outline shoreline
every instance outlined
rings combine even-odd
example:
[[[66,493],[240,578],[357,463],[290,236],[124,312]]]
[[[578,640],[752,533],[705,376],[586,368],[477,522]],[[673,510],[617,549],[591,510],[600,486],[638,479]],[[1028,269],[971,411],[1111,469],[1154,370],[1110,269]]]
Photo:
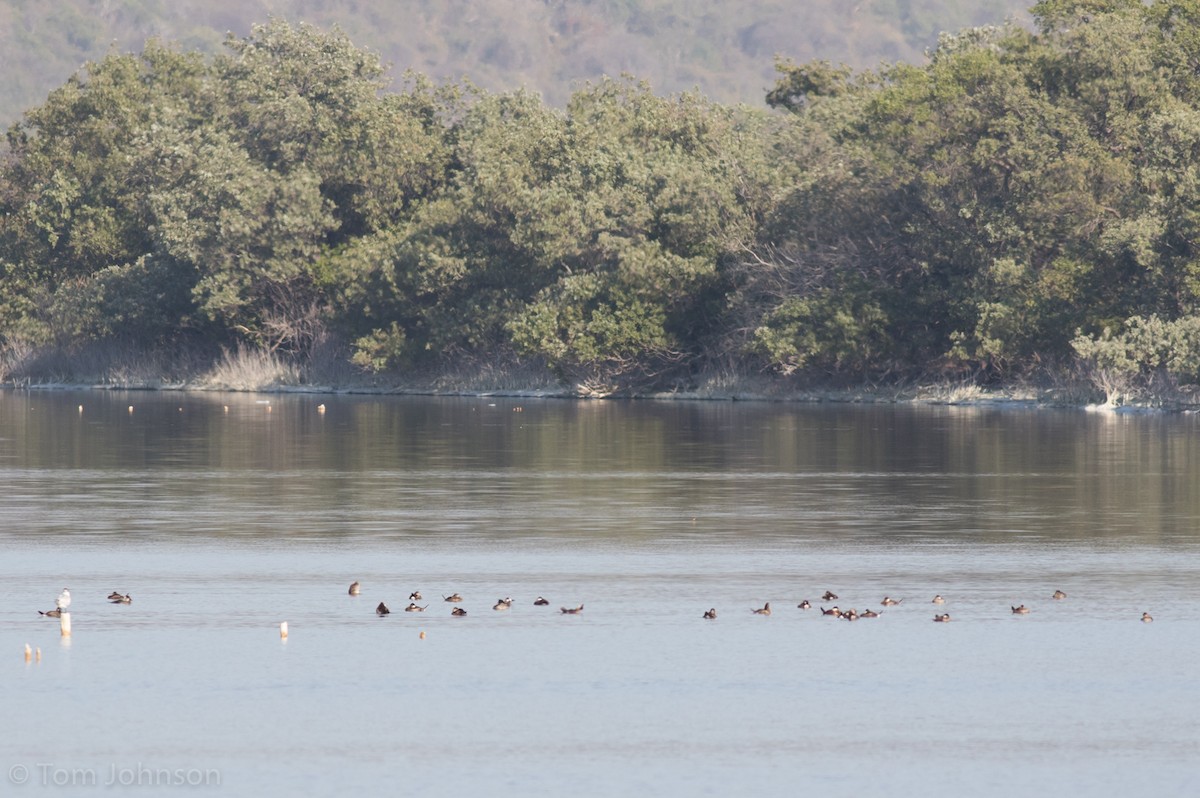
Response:
[[[934,406],[1011,409],[1048,409],[1119,414],[1190,414],[1200,412],[1200,406],[1189,403],[1168,406],[1137,402],[1110,404],[1070,401],[1027,386],[994,389],[951,383],[925,385],[887,390],[869,389],[828,389],[780,390],[719,389],[600,394],[567,388],[513,387],[440,388],[435,386],[325,385],[277,385],[246,387],[186,384],[133,384],[48,382],[28,383],[2,382],[0,391],[54,392],[59,391],[223,393],[330,396],[419,396],[453,398],[477,397],[587,401],[752,402],[784,404],[852,404]]]

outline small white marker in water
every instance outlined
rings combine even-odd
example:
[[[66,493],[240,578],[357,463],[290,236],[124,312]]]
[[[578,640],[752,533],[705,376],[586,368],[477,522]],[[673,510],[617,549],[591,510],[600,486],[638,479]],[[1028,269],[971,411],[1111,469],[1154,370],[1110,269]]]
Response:
[[[318,405],[317,409],[318,413],[323,414],[326,412],[326,408],[325,404],[321,403],[323,404]]]
[[[40,662],[42,658],[42,653],[40,647],[35,648],[35,661]]]
[[[81,414],[82,414],[84,409],[83,405],[79,405],[78,408],[78,413]]]
[[[24,658],[25,662],[29,662],[31,660],[32,652],[31,646],[27,643],[24,648]]]
[[[131,414],[134,412],[134,408],[131,404],[129,407],[128,405],[128,413]]]
[[[279,627],[281,639],[286,640],[288,637],[288,622],[285,621],[280,623]]]
[[[228,405],[223,405],[223,411],[224,413],[228,413],[229,412],[229,408]]]

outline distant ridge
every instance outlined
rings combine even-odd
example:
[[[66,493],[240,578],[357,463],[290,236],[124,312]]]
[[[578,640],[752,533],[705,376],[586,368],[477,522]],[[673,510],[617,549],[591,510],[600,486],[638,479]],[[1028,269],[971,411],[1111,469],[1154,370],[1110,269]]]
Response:
[[[801,62],[817,58],[864,68],[891,61],[919,62],[940,31],[1026,18],[1027,0],[829,0],[746,0],[736,3],[701,0],[409,0],[388,3],[357,0],[105,0],[57,0],[53,4],[0,0],[0,120],[5,126],[63,82],[86,61],[100,59],[108,50],[140,51],[147,37],[157,37],[189,50],[216,51],[228,32],[245,37],[252,26],[274,16],[327,28],[338,24],[358,46],[377,51],[397,75],[410,68],[438,79],[466,77],[486,89],[503,90],[525,87],[540,93],[550,105],[563,105],[576,82],[627,72],[648,81],[657,92],[667,93],[696,88],[719,102],[759,104],[774,81],[773,60],[777,53]]]

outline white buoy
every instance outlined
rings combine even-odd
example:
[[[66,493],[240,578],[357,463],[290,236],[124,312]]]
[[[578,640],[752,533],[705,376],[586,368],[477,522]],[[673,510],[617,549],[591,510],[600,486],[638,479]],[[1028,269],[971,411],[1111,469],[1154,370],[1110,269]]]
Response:
[[[282,640],[286,640],[288,637],[288,622],[280,622],[279,628],[280,632],[280,636]]]
[[[71,615],[67,612],[62,612],[60,615],[60,631],[62,637],[71,637]]]

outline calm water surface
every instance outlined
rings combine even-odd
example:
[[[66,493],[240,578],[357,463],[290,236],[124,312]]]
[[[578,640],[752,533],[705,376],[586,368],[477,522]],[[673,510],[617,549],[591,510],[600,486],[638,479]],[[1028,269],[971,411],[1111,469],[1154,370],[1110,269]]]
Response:
[[[633,795],[1010,796],[1191,796],[1200,793],[1200,421],[1191,416],[1116,417],[1069,411],[713,403],[64,392],[0,392],[0,691],[7,721],[0,737],[0,794],[192,793],[222,795],[622,796]],[[795,606],[802,599],[884,613],[849,624]],[[38,617],[69,586],[74,634],[64,642],[55,621]],[[461,592],[468,616],[455,619],[441,596]],[[131,606],[107,604],[110,590],[131,593]],[[417,589],[426,613],[401,612]],[[23,662],[24,644],[42,649],[41,662]],[[505,613],[490,608],[502,596],[516,601]],[[952,613],[951,624],[931,623],[935,610]],[[904,598],[900,607],[881,608],[883,595]],[[770,618],[750,613],[770,601]]]

